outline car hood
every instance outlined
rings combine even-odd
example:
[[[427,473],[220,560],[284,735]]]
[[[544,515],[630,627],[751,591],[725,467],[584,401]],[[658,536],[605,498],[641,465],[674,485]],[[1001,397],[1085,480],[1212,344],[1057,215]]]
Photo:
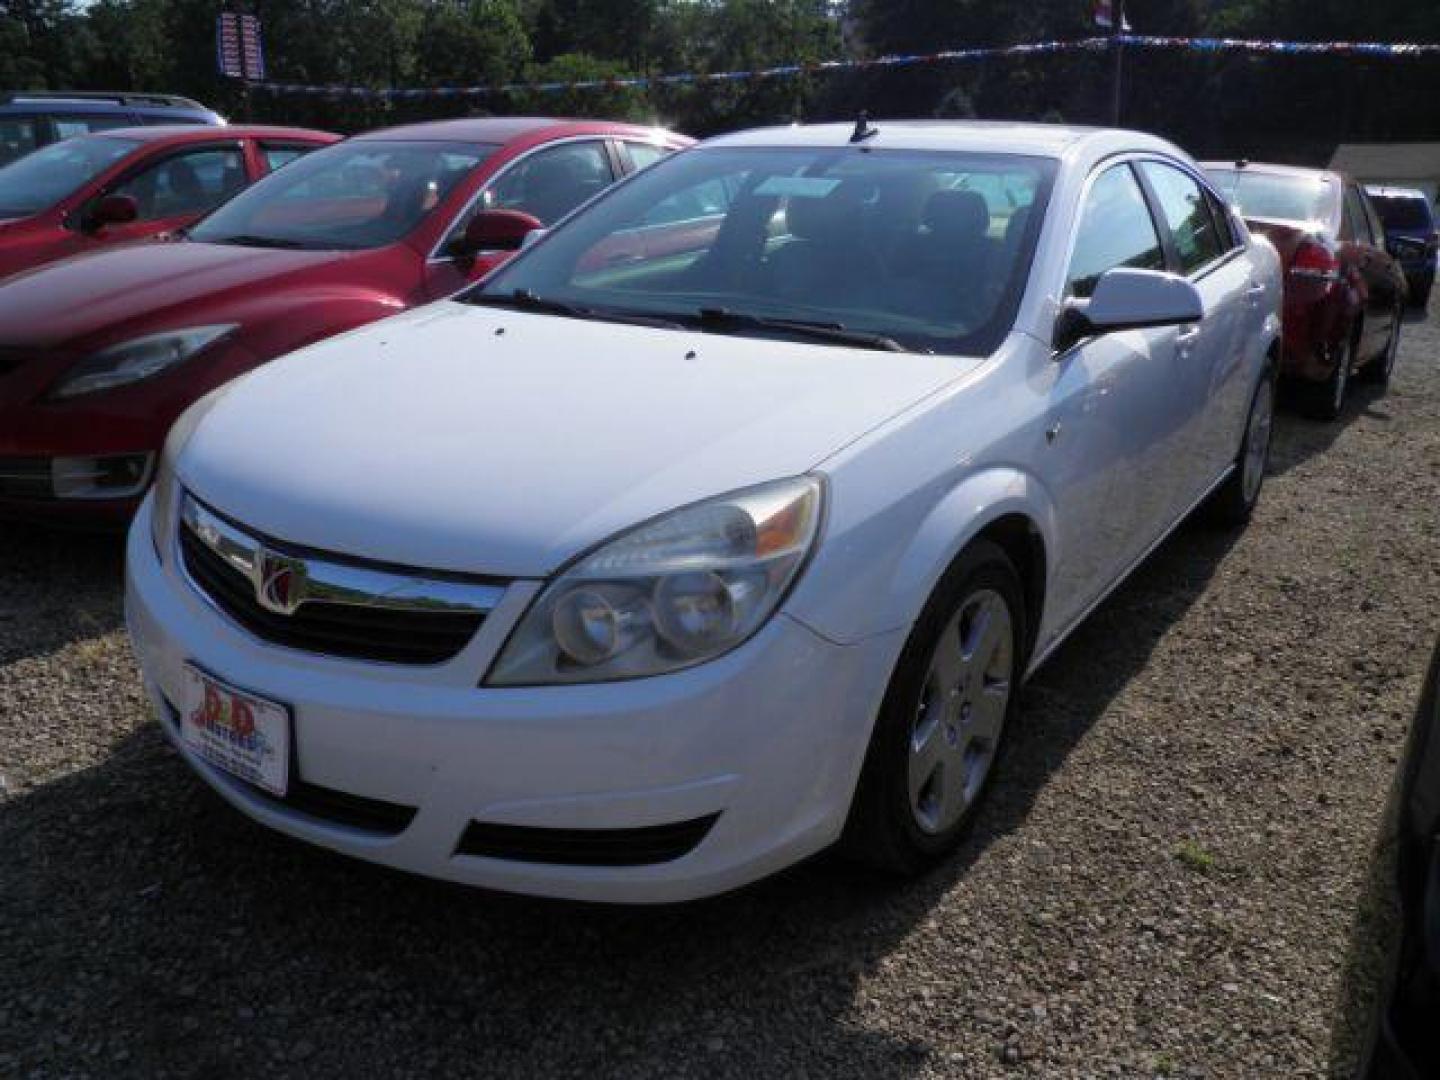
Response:
[[[179,479],[203,502],[262,533],[314,548],[418,567],[516,577],[540,577],[621,530],[679,506],[753,484],[804,473],[829,455],[971,369],[981,361],[582,321],[441,302],[299,352],[246,376],[215,401],[179,456]]]
[[[324,263],[353,257],[353,253],[326,251],[290,251],[188,242],[141,241],[55,262],[8,278],[0,290],[0,342],[9,347],[52,348],[96,334],[132,319],[158,315],[228,291],[244,291],[263,281],[272,289],[288,274],[307,270]]]

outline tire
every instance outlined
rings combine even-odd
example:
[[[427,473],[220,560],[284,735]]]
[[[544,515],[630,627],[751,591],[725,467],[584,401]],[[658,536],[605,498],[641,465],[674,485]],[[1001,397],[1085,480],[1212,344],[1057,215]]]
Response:
[[[988,787],[1016,711],[1028,640],[1023,588],[1014,564],[998,546],[982,539],[966,549],[945,574],[915,624],[901,654],[876,721],[841,844],[844,855],[884,872],[904,876],[917,875],[952,852],[962,839]],[[963,643],[971,635],[972,656],[967,660]]]
[[[1327,421],[1337,420],[1343,413],[1345,401],[1348,395],[1350,375],[1354,365],[1358,342],[1361,337],[1361,328],[1358,324],[1344,345],[1340,346],[1340,354],[1331,376],[1322,382],[1306,386],[1303,405],[1305,413],[1312,418]]]
[[[1415,277],[1410,283],[1409,303],[1411,307],[1422,311],[1428,308],[1429,302],[1435,281],[1435,274],[1432,272]]]
[[[1247,415],[1245,432],[1231,475],[1211,497],[1205,508],[1204,517],[1209,523],[1222,528],[1240,528],[1249,522],[1261,493],[1269,460],[1277,388],[1274,367],[1269,367],[1263,375],[1253,395]]]
[[[1388,387],[1396,365],[1404,321],[1404,307],[1396,308],[1393,326],[1384,351],[1362,369],[1360,375],[1363,381],[1383,387]]]

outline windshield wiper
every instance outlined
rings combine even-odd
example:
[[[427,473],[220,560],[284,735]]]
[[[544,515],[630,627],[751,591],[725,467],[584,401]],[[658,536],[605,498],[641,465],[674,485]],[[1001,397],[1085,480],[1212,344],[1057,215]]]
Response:
[[[308,245],[301,241],[277,237],[243,234],[210,239],[205,242],[220,244],[294,250],[307,249]]]
[[[570,318],[614,322],[671,329],[685,329],[681,323],[663,316],[613,309],[587,307],[538,295],[528,288],[519,288],[510,293],[472,293],[465,297],[466,301],[475,304],[511,308],[557,315]]]
[[[696,317],[700,326],[715,328],[754,328],[772,330],[883,351],[898,352],[913,352],[893,338],[880,334],[850,329],[840,323],[789,319],[764,316],[717,307],[706,307],[698,310]]]

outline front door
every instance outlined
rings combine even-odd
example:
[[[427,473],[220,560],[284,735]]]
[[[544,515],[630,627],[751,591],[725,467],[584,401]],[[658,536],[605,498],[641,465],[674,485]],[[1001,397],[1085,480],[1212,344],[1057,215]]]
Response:
[[[1046,456],[1045,483],[1057,505],[1060,532],[1054,570],[1055,627],[1065,627],[1100,597],[1153,539],[1156,506],[1170,488],[1168,457],[1176,451],[1182,422],[1172,384],[1180,351],[1174,327],[1105,335],[1084,342],[1052,361],[1046,390],[1048,406],[1045,435],[1055,452]],[[1079,229],[1067,272],[1066,297],[1089,298],[1103,272],[1120,267],[1165,270],[1167,256],[1132,164],[1111,165],[1093,180],[1082,208]]]

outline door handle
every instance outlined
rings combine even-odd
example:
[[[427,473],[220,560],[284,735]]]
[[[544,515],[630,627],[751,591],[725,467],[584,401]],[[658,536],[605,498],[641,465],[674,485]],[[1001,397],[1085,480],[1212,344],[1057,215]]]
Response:
[[[1199,324],[1194,324],[1190,326],[1182,328],[1177,332],[1176,340],[1179,345],[1185,346],[1193,343],[1201,335],[1201,328]]]

